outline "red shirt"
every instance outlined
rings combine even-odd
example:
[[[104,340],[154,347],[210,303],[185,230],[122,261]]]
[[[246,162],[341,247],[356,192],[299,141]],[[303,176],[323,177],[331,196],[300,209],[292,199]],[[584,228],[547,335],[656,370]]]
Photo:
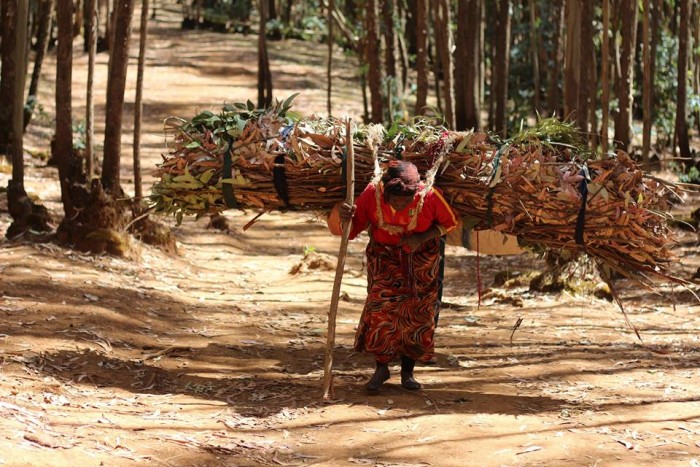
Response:
[[[378,243],[397,245],[405,234],[424,232],[435,224],[443,227],[445,233],[455,228],[458,223],[457,217],[443,197],[439,189],[433,187],[425,196],[422,208],[418,214],[414,229],[409,230],[409,225],[418,207],[421,198],[417,193],[412,203],[406,208],[400,211],[395,211],[384,198],[383,187],[381,183],[377,186],[370,182],[356,201],[357,208],[353,217],[352,228],[348,238],[352,239],[370,226],[370,236]],[[377,205],[377,190],[379,190],[378,196],[385,223],[400,229],[400,233],[392,233],[380,227],[378,218]]]

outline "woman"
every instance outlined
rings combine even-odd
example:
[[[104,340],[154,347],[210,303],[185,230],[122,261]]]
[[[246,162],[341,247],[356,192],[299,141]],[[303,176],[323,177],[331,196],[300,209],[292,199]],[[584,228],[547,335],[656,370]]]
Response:
[[[421,181],[416,165],[403,161],[392,161],[379,182],[370,183],[352,206],[346,203],[339,204],[329,220],[331,231],[337,234],[341,231],[337,217],[344,221],[353,220],[349,239],[355,238],[360,232],[369,229],[370,241],[366,249],[368,278],[368,295],[355,338],[355,350],[375,354],[376,370],[366,387],[369,391],[377,391],[390,376],[388,364],[397,356],[401,359],[401,385],[407,390],[417,390],[422,387],[414,378],[413,372],[416,361],[429,361],[433,356],[434,348],[433,337],[438,301],[438,276],[440,253],[439,238],[457,226],[457,219],[438,189],[426,187]]]

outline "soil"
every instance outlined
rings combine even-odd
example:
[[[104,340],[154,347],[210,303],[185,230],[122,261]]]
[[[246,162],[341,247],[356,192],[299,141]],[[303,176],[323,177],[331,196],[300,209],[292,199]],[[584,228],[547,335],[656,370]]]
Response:
[[[437,362],[415,369],[424,389],[415,393],[401,389],[395,365],[392,378],[377,395],[366,394],[363,385],[372,373],[372,357],[351,351],[354,331],[365,296],[364,237],[350,243],[337,322],[333,401],[324,404],[321,385],[328,312],[339,242],[312,213],[267,214],[245,232],[241,227],[257,213],[230,211],[223,213],[229,230],[208,229],[208,219],[187,219],[176,232],[178,254],[169,253],[135,242],[134,254],[126,258],[87,255],[49,243],[2,242],[0,254],[0,466],[138,466],[321,465],[325,466],[700,465],[699,301],[690,292],[660,284],[657,294],[625,281],[617,282],[629,320],[640,330],[640,342],[615,304],[587,295],[533,293],[516,281],[492,289],[479,300],[477,283],[489,288],[499,273],[543,269],[543,263],[532,256],[484,257],[460,248],[448,248],[444,300],[436,337]],[[161,121],[171,115],[189,118],[200,110],[256,97],[256,37],[179,29],[176,16],[165,13],[149,25],[142,154],[144,171],[156,164],[167,140]],[[275,93],[282,98],[301,90],[295,108],[306,114],[325,109],[325,46],[286,40],[270,44]],[[54,66],[52,54],[45,65],[40,98],[45,114],[37,116],[27,135],[27,192],[61,219],[60,194],[55,171],[34,155],[49,152]],[[361,99],[353,61],[336,52],[334,113],[359,116]],[[696,233],[681,232],[674,273],[690,279],[700,265]],[[87,60],[75,40],[74,99],[78,119],[83,111]],[[133,193],[129,160],[132,104],[126,106],[122,183],[127,193]],[[103,122],[107,56],[98,56],[97,122]],[[3,194],[0,200],[0,233],[11,224]],[[129,71],[129,96],[133,96],[135,68]],[[691,199],[682,209],[686,213],[699,203]],[[10,176],[3,168],[0,183],[5,187]],[[137,45],[132,40],[132,60],[135,66]]]

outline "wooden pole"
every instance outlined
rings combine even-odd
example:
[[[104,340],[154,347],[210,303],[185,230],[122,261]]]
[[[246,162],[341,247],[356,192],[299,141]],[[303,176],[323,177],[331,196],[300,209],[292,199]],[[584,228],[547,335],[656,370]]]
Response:
[[[336,316],[339,302],[340,288],[344,271],[345,259],[346,257],[350,231],[352,227],[352,220],[343,223],[343,232],[338,257],[330,307],[328,317],[328,323],[327,340],[325,352],[323,388],[323,400],[328,402],[332,397],[332,377],[333,349],[335,341]],[[346,162],[346,184],[347,190],[345,202],[352,206],[354,203],[354,183],[355,179],[354,168],[354,154],[353,141],[351,129],[351,119],[346,120],[346,141],[347,145]]]

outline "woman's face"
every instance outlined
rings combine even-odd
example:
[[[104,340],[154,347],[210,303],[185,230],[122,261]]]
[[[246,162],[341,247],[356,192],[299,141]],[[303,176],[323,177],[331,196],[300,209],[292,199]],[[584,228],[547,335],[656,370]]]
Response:
[[[416,195],[402,195],[388,194],[388,202],[392,208],[396,211],[401,211],[407,208],[412,202],[415,196]]]

